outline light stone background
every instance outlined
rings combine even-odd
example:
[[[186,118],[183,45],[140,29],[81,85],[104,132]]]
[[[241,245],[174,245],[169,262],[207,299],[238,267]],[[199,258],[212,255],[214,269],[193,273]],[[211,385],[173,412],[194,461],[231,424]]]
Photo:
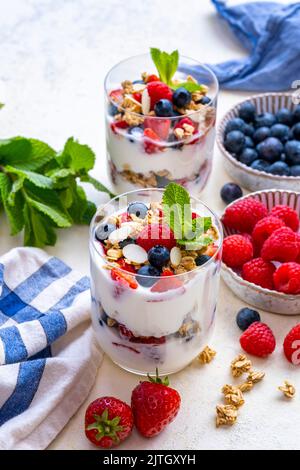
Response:
[[[216,62],[243,56],[244,52],[237,44],[231,33],[217,17],[209,0],[126,0],[0,0],[0,101],[7,104],[0,114],[0,138],[22,135],[44,139],[57,149],[61,148],[68,137],[73,136],[90,145],[98,155],[94,175],[106,184],[103,106],[103,79],[109,68],[123,58],[147,51],[150,45],[170,50],[177,48],[184,54],[204,62]],[[160,435],[150,440],[141,437],[135,432],[120,448],[129,449],[300,449],[300,391],[299,370],[288,364],[282,353],[282,341],[288,330],[299,321],[299,317],[286,317],[262,312],[262,317],[274,330],[278,344],[276,352],[267,360],[254,360],[255,366],[266,371],[266,379],[246,396],[246,403],[240,412],[238,423],[231,428],[216,429],[214,422],[214,406],[221,401],[220,389],[223,384],[232,381],[229,372],[230,361],[239,351],[239,331],[235,324],[236,311],[244,305],[222,283],[219,297],[216,330],[211,344],[218,352],[216,359],[208,366],[202,367],[195,363],[171,378],[171,383],[182,395],[182,408],[175,422]],[[103,395],[114,395],[129,402],[131,392],[139,378],[121,370],[105,357],[99,369],[97,380],[88,399],[52,444],[50,449],[92,449],[84,435],[83,428],[84,411],[89,401]],[[60,232],[56,247],[46,249],[49,253],[58,256],[75,268],[88,273],[88,227],[76,227]],[[223,169],[220,153],[215,149],[214,171],[208,185],[201,195],[202,200],[220,213],[225,208],[219,197],[219,189],[228,179]],[[10,237],[5,218],[0,215],[0,255],[22,243],[22,237]],[[221,92],[218,113],[219,119],[229,107],[246,97],[246,93]],[[286,401],[276,389],[287,377],[299,388],[297,397],[292,401]],[[103,197],[91,191],[91,197],[97,202],[103,201]]]

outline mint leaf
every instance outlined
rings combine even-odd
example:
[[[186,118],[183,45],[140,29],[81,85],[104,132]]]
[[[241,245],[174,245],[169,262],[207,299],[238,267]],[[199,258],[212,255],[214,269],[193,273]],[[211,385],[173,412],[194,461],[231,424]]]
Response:
[[[53,228],[49,222],[49,219],[38,212],[32,207],[25,203],[24,212],[25,227],[24,230],[24,246],[30,246],[43,247],[44,245],[48,245],[52,246],[55,245],[57,237]]]
[[[24,178],[20,177],[19,177],[13,182],[10,193],[8,197],[8,204],[12,206],[15,205],[15,201],[16,193],[22,189],[24,181]]]
[[[30,157],[31,147],[30,141],[22,137],[16,137],[11,139],[0,140],[0,160],[1,164],[14,164],[18,162],[22,161],[22,159],[26,160]]]
[[[13,206],[9,205],[8,201],[9,195],[12,189],[12,183],[9,177],[5,173],[0,173],[0,186],[1,198],[3,205],[5,211],[10,225],[11,231],[11,235],[15,235],[20,232],[23,228],[24,224],[23,209],[24,204],[24,200],[21,194],[17,193],[15,197],[15,201]]]
[[[169,183],[165,189],[162,200],[164,216],[166,222],[170,227],[173,231],[176,239],[182,239],[185,231],[185,221],[191,221],[191,212],[190,197],[188,192],[181,186],[175,183]]]
[[[6,172],[16,175],[24,180],[26,179],[28,180],[36,186],[41,188],[45,188],[52,189],[53,187],[53,182],[50,178],[45,176],[41,174],[26,170],[22,170],[12,167],[8,164],[6,167]]]
[[[93,168],[95,161],[95,155],[93,151],[87,145],[83,145],[76,141],[72,138],[69,138],[65,145],[63,151],[57,158],[58,163],[63,167],[67,167],[77,172],[82,171],[86,172]]]
[[[179,56],[178,49],[169,54],[157,48],[150,48],[151,57],[156,67],[161,81],[162,81],[168,85],[171,85],[172,79],[178,68]]]
[[[73,201],[71,207],[67,210],[74,221],[74,222],[80,224],[84,224],[86,223],[86,219],[85,214],[88,209],[88,203],[85,192],[84,191],[80,186],[76,186],[73,190]]]
[[[172,89],[184,88],[191,93],[198,91],[205,92],[206,92],[207,88],[203,85],[196,83],[187,81],[187,82],[172,84]]]
[[[107,193],[111,198],[114,198],[116,196],[112,192],[101,183],[90,175],[86,174],[81,176],[80,179],[82,182],[86,182],[92,184],[96,190]]]
[[[207,235],[203,235],[198,238],[197,238],[190,240],[177,240],[177,243],[185,246],[186,250],[198,250],[213,243],[213,239]]]

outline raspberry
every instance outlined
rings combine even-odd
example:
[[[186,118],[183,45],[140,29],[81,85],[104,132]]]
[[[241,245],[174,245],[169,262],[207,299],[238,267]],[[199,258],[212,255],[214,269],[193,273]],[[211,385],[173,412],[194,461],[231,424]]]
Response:
[[[122,120],[120,121],[112,122],[110,125],[112,131],[116,134],[117,134],[117,130],[115,129],[125,129],[129,127],[129,126],[126,121]]]
[[[254,227],[258,221],[267,216],[268,212],[266,207],[260,202],[250,197],[250,198],[239,200],[230,206],[228,206],[223,217],[224,224],[233,229],[243,232],[251,233]]]
[[[253,240],[256,245],[259,250],[267,238],[276,230],[281,227],[285,226],[284,221],[277,217],[273,216],[268,216],[258,221],[253,230],[252,235]]]
[[[152,223],[154,224],[149,224],[140,232],[138,237],[136,243],[144,248],[148,252],[152,247],[156,245],[160,245],[164,246],[170,250],[176,245],[176,241],[173,233],[171,229],[167,225],[163,224],[156,224]]]
[[[288,227],[282,227],[273,232],[271,236],[264,242],[261,252],[261,256],[264,260],[269,261],[277,261],[284,262],[295,261],[298,255],[299,250],[297,242],[296,234]]]
[[[179,128],[184,129],[183,125],[186,124],[193,127],[194,129],[194,135],[197,131],[197,128],[196,123],[191,120],[190,118],[186,117],[179,120],[174,127],[174,129],[175,129]]]
[[[150,97],[151,103],[151,109],[153,109],[155,104],[161,99],[167,99],[172,102],[172,96],[173,94],[171,89],[164,83],[160,81],[152,81],[147,84],[147,90]]]
[[[143,336],[134,336],[133,332],[126,327],[125,325],[121,324],[118,325],[118,326],[120,337],[133,343],[152,344],[162,344],[166,341],[164,336],[158,338],[151,336],[147,337]]]
[[[245,263],[250,260],[253,256],[253,247],[251,242],[247,239],[241,235],[232,235],[225,238],[223,245],[223,252],[222,259],[224,263],[228,266],[232,268],[236,268],[240,267]]]
[[[170,119],[156,119],[146,118],[144,121],[144,127],[152,129],[161,140],[168,140],[169,132],[171,124],[171,123]]]
[[[273,215],[283,220],[286,226],[290,227],[293,231],[297,232],[297,231],[299,227],[299,217],[296,211],[289,207],[290,206],[282,205],[276,205],[271,211],[271,215]]]
[[[284,341],[283,345],[284,353],[289,362],[290,362],[295,365],[299,365],[300,363],[300,324],[298,324],[290,330],[290,331],[285,338]]]
[[[242,277],[249,282],[253,283],[267,289],[274,289],[273,280],[273,273],[275,272],[275,268],[273,264],[267,261],[265,261],[261,258],[255,258],[245,263],[242,269]]]
[[[153,130],[149,128],[145,128],[144,131],[144,146],[145,152],[151,154],[156,152],[159,150],[159,146],[158,146],[153,142],[157,141],[161,141],[160,140],[158,136]]]
[[[148,76],[147,75],[146,82],[147,83],[148,83],[156,81],[160,81],[159,77],[157,75],[153,74],[152,74]]]
[[[265,357],[273,352],[276,346],[276,341],[272,331],[266,324],[259,322],[253,322],[249,327],[242,335],[240,338],[240,342],[241,346],[246,352],[255,356],[261,357]]]
[[[288,262],[290,263],[285,263],[278,267],[276,271],[273,276],[275,287],[277,290],[286,294],[300,294],[300,264],[292,262]]]

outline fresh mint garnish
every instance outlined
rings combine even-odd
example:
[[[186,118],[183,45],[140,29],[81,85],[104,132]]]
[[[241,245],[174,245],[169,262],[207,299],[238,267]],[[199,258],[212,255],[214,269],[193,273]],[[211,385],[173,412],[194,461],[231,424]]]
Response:
[[[151,48],[150,51],[152,59],[157,69],[159,76],[160,80],[170,86],[172,86],[172,79],[177,70],[179,61],[179,54],[177,49],[170,54],[157,48]]]
[[[109,190],[87,173],[94,167],[95,155],[89,147],[81,144],[72,138],[68,139],[62,152],[58,153],[47,144],[39,140],[20,137],[15,137],[10,139],[0,140],[0,209],[2,205],[7,216],[11,230],[11,235],[15,235],[24,229],[24,244],[30,246],[54,245],[56,241],[56,229],[70,227],[74,224],[89,224],[96,209],[95,205],[87,199],[85,192],[77,181],[83,181],[91,184],[99,191],[108,193],[112,197],[114,196]]]
[[[188,192],[182,186],[175,183],[169,183],[165,189],[162,200],[164,217],[165,222],[167,223],[172,230],[177,241],[181,245],[185,245],[188,249],[192,249],[196,247],[201,247],[209,245],[213,240],[208,236],[204,234],[212,225],[211,217],[199,217],[192,219],[192,211],[190,197]]]
[[[207,88],[201,84],[190,81],[185,81],[187,82],[179,83],[173,83],[172,86],[173,89],[184,88],[191,93],[198,91],[205,92],[206,92]]]

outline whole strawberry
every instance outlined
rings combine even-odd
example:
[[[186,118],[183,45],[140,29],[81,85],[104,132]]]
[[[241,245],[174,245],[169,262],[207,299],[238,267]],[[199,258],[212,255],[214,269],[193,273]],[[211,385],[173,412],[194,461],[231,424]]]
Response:
[[[130,435],[133,427],[133,415],[130,406],[115,397],[105,397],[99,398],[92,402],[88,407],[85,414],[85,433],[87,438],[94,444],[99,447],[108,448],[119,445],[123,441]]]
[[[241,346],[246,352],[255,356],[261,357],[265,357],[272,353],[275,349],[276,345],[276,341],[272,331],[266,324],[259,322],[254,322],[247,329],[240,338],[240,342]]]
[[[180,407],[181,399],[177,391],[169,387],[169,382],[167,377],[163,380],[158,377],[158,371],[156,371],[156,378],[152,378],[148,376],[150,381],[143,381],[133,390],[132,394],[131,403],[135,424],[139,432],[146,437],[152,437],[160,433],[168,424],[172,422],[178,413]]]
[[[299,365],[300,363],[300,324],[298,324],[290,330],[290,331],[285,338],[283,346],[284,350],[284,353],[289,362],[290,362],[295,365]]]

